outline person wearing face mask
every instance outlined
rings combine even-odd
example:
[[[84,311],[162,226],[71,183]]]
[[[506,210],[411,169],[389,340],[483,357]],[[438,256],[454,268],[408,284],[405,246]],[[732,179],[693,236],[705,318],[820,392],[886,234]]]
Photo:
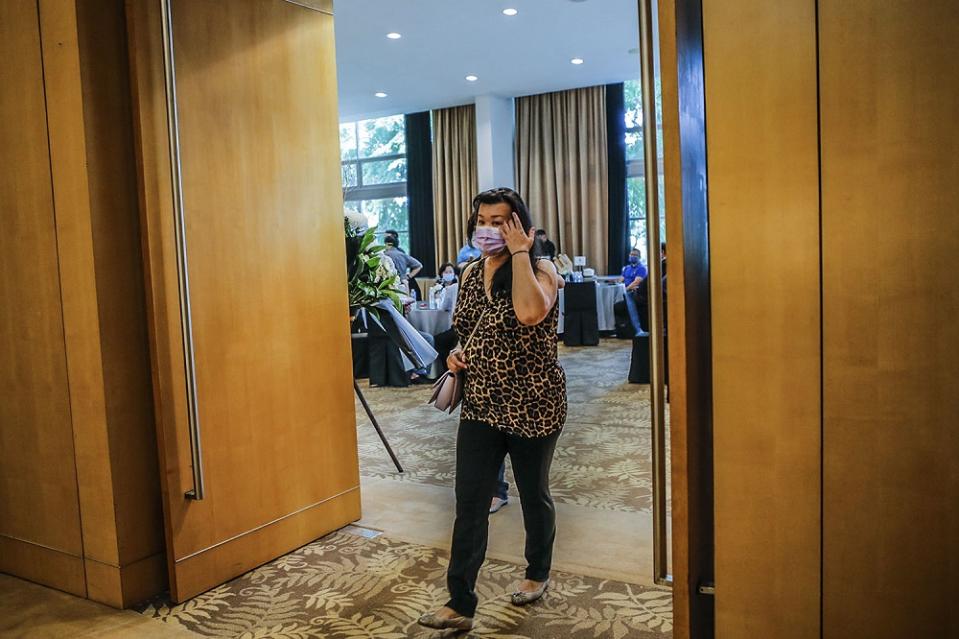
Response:
[[[433,287],[433,292],[436,300],[437,308],[452,313],[454,309],[459,286],[456,267],[451,263],[444,263],[438,271],[439,275],[436,282]]]
[[[558,317],[557,294],[561,281],[551,260],[533,257],[534,229],[525,203],[514,190],[500,187],[475,196],[466,231],[483,255],[463,271],[453,323],[461,344],[446,358],[450,370],[465,373],[461,416],[457,434],[455,494],[456,510],[447,580],[450,598],[446,605],[419,618],[419,624],[432,628],[470,630],[478,601],[474,586],[487,549],[489,509],[501,464],[509,453],[517,487],[521,496],[526,537],[525,556],[528,564],[525,577],[510,598],[517,607],[540,599],[548,588],[555,531],[555,512],[549,488],[549,471],[556,444],[565,422],[567,410],[566,376],[558,361],[556,339]]]
[[[629,254],[627,264],[622,268],[621,279],[626,285],[626,290],[634,290],[646,276],[648,272],[646,266],[642,263],[640,250],[634,247]]]

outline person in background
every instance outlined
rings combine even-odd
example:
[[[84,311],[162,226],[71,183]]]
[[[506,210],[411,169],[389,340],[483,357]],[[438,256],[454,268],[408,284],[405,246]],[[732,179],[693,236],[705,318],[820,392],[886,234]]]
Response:
[[[392,260],[400,277],[401,283],[407,286],[412,296],[417,297],[416,292],[417,287],[414,278],[421,270],[423,266],[420,261],[402,251],[398,247],[398,239],[395,235],[391,235],[388,231],[384,239],[384,243],[386,246],[385,254]]]
[[[458,291],[458,273],[456,267],[451,263],[444,263],[438,270],[438,276],[435,284],[431,289],[433,293],[437,309],[444,310],[452,314],[455,306],[455,302]]]
[[[634,297],[639,317],[641,318],[644,331],[648,331],[649,321],[649,300],[648,277],[642,280],[639,285],[635,288]],[[662,298],[663,308],[665,311],[666,305],[667,266],[666,253],[666,246],[664,242],[661,246],[661,264]],[[666,330],[666,314],[664,311],[664,331]]]
[[[555,259],[557,253],[555,244],[548,239],[546,231],[541,229],[538,229],[535,234],[534,245],[534,255],[547,258],[551,260]]]
[[[438,270],[439,277],[432,288],[437,309],[447,311],[452,315],[455,307],[459,286],[458,271],[452,263],[445,263]],[[435,336],[434,345],[439,354],[437,359],[442,363],[444,369],[446,360],[450,352],[459,340],[455,330],[451,328]]]
[[[387,237],[393,237],[396,241],[395,246],[400,252],[407,253],[400,245],[399,240],[399,232],[394,229],[389,229],[384,232],[384,239]]]
[[[646,266],[642,263],[640,250],[634,247],[629,254],[627,264],[622,268],[621,275],[621,279],[626,285],[626,290],[634,290],[648,273]]]
[[[460,249],[457,256],[457,268],[461,273],[469,263],[477,259],[481,256],[481,249],[474,247],[471,240],[468,240]]]
[[[624,300],[631,323],[636,334],[645,333],[636,297],[636,291],[647,275],[647,267],[642,263],[639,249],[634,248],[629,252],[628,263],[623,267],[621,280],[626,284],[626,291]]]
[[[442,264],[438,270],[436,284],[444,288],[458,282],[458,270],[456,266],[449,262]]]

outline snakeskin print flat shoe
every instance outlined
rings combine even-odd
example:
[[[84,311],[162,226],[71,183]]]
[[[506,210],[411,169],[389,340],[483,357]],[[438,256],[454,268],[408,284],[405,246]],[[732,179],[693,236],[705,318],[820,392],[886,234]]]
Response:
[[[432,613],[421,615],[416,622],[420,625],[428,628],[440,630],[451,629],[467,631],[474,627],[474,620],[470,617],[459,616],[450,618],[441,618]]]
[[[543,597],[549,586],[549,579],[541,584],[537,590],[530,592],[516,591],[511,596],[511,604],[518,606],[523,606],[536,601]]]

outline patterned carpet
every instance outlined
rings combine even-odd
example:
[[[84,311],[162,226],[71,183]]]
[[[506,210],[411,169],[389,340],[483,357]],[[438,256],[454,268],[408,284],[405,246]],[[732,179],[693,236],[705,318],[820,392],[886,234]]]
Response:
[[[393,541],[380,537],[370,539],[341,530],[187,602],[173,607],[161,600],[148,605],[142,613],[206,636],[250,639],[265,637],[281,639],[348,638],[393,639],[437,637],[441,634],[415,625],[416,617],[445,603],[446,552],[432,548]],[[522,576],[521,567],[488,559],[482,570],[478,586],[481,603],[477,616],[479,626],[467,636],[493,639],[612,638],[666,638],[672,634],[671,591],[553,572],[553,587],[543,600],[521,609],[510,605],[507,594]]]
[[[627,384],[631,342],[605,338],[598,347],[560,348],[560,358],[568,377],[569,419],[558,444],[551,474],[552,493],[557,502],[572,503],[600,509],[633,512],[651,512],[651,449],[649,386]],[[390,443],[404,467],[405,473],[398,474],[358,401],[357,408],[359,451],[361,473],[367,476],[453,487],[457,415],[447,415],[426,404],[431,392],[429,384],[404,388],[370,387],[361,380],[361,387]],[[517,494],[510,476],[511,494]]]

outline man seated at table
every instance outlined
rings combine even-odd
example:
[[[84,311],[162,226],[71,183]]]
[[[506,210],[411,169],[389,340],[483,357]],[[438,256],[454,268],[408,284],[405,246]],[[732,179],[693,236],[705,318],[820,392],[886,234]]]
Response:
[[[635,294],[637,289],[646,277],[648,272],[646,266],[642,263],[640,249],[634,248],[629,252],[628,263],[623,267],[621,279],[626,285],[626,293],[624,301],[631,323],[636,334],[644,333]]]

